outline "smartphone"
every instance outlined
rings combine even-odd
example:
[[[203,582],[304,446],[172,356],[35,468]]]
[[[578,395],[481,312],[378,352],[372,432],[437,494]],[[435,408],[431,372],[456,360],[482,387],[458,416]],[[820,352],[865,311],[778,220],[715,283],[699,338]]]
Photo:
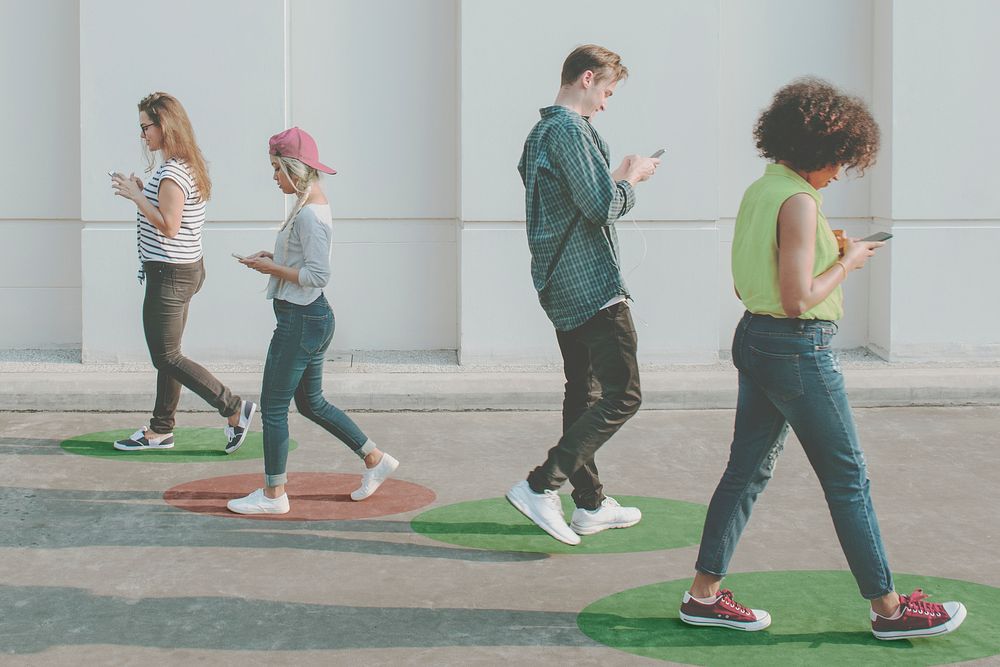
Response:
[[[659,158],[664,154],[665,150],[664,148],[661,148],[654,153],[649,157],[654,158]]]
[[[877,232],[860,240],[863,242],[881,242],[886,241],[892,238],[894,236],[890,233],[884,232]]]
[[[116,172],[112,171],[108,171],[110,172],[107,172],[109,176],[110,177],[114,178],[116,176]]]
[[[244,260],[247,258],[236,253],[231,253],[231,255],[235,258],[239,260]]]

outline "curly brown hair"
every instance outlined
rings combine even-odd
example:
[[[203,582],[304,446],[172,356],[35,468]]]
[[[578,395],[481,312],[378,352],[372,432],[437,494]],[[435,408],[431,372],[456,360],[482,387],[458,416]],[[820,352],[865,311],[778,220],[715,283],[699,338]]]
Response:
[[[842,165],[861,174],[875,163],[880,141],[880,130],[865,102],[860,98],[846,94],[824,80],[812,76],[795,80],[777,91],[770,106],[760,114],[753,133],[759,153],[766,158],[787,163],[798,171],[814,171],[834,165]]]

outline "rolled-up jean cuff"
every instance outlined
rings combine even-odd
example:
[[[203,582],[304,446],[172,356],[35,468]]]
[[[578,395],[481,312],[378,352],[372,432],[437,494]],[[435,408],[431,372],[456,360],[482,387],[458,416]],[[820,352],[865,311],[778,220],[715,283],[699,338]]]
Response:
[[[287,473],[280,473],[282,474],[271,475],[265,474],[265,485],[272,488],[277,486],[287,484]]]
[[[874,594],[874,595],[862,593],[862,597],[867,600],[874,600],[880,598],[893,592],[895,588],[891,586],[882,592]]]
[[[369,437],[365,442],[359,449],[354,452],[359,456],[359,458],[363,459],[369,454],[376,449],[376,444]]]
[[[723,578],[728,575],[725,573],[714,572],[696,563],[695,568],[697,572],[711,576],[715,576]]]

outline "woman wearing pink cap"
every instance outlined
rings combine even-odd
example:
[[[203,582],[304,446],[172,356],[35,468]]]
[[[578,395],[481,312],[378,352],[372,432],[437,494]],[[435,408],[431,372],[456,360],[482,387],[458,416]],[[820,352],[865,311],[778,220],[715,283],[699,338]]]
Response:
[[[398,461],[378,448],[346,414],[325,400],[322,393],[322,374],[325,354],[332,340],[335,326],[334,314],[322,291],[329,280],[332,243],[332,217],[328,200],[319,184],[319,171],[334,175],[336,171],[320,162],[315,141],[307,132],[295,127],[271,137],[269,147],[275,182],[284,194],[297,194],[295,206],[279,230],[273,253],[261,251],[239,261],[250,268],[270,276],[266,297],[272,300],[277,323],[266,358],[261,395],[265,467],[265,487],[246,496],[227,502],[231,511],[243,514],[281,514],[289,512],[289,501],[285,491],[288,448],[288,409],[293,397],[300,413],[342,441],[365,462],[366,468],[360,487],[350,494],[353,500],[359,501],[371,496],[398,466]]]

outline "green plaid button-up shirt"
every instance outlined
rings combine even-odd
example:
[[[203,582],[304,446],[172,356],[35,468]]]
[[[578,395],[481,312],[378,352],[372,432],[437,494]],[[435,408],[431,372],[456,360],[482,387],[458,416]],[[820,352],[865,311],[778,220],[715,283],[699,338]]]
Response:
[[[635,201],[634,190],[629,182],[611,180],[609,146],[585,118],[564,106],[550,106],[540,110],[541,118],[526,140],[518,169],[526,189],[527,237],[532,258],[531,267],[533,281],[543,308],[557,330],[568,331],[579,326],[596,314],[602,306],[616,296],[628,294],[620,269],[618,240],[614,222],[631,209]]]

